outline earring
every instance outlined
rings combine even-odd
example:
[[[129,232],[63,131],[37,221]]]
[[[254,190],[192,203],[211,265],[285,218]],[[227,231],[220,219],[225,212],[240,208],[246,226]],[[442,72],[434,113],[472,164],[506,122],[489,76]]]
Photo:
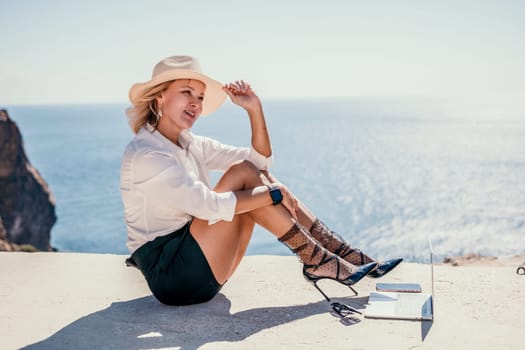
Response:
[[[160,108],[158,113],[155,112],[154,108],[153,108],[151,103],[150,102],[149,107],[150,110],[156,117],[157,124],[159,120],[162,116],[162,110],[161,112]]]

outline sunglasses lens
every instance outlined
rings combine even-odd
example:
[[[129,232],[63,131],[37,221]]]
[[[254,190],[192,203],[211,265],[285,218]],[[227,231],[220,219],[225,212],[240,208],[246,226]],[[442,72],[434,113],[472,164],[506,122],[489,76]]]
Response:
[[[346,317],[355,313],[361,314],[360,312],[344,304],[339,303],[335,302],[337,303],[332,303],[332,308],[334,312],[335,312],[342,317]]]

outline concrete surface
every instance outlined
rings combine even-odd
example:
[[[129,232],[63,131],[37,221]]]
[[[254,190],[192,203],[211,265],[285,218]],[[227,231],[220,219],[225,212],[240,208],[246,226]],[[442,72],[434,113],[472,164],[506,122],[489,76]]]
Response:
[[[250,256],[245,258],[238,270],[216,298],[205,304],[181,307],[163,306],[152,297],[139,271],[124,265],[125,256],[113,255],[70,253],[0,253],[0,349],[311,349],[525,349],[525,276],[516,275],[514,267],[470,267],[436,266],[435,321],[429,322],[366,319],[360,316],[342,319],[331,314],[329,305],[316,290],[303,279],[300,265],[295,257],[267,256]],[[367,298],[378,280],[367,278],[356,285],[360,295],[352,298],[349,289],[331,281],[324,281],[320,285],[330,295],[359,309],[366,308]],[[380,282],[419,282],[425,292],[430,292],[430,266],[422,264],[404,263]]]

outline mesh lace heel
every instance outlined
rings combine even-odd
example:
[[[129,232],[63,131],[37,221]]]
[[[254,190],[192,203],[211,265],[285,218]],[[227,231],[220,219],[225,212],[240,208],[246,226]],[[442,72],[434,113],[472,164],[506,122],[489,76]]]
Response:
[[[322,279],[330,279],[350,287],[357,296],[357,292],[350,286],[356,283],[361,279],[376,266],[376,262],[358,267],[353,265],[340,258],[326,249],[317,241],[311,237],[307,229],[298,223],[292,225],[289,231],[279,238],[279,241],[285,244],[292,252],[298,256],[303,264],[303,275],[307,281],[312,283],[328,301],[329,299],[325,293],[318,287],[317,282]]]
[[[348,287],[353,291],[354,295],[358,295],[358,292],[351,286],[355,284],[368,274],[377,264],[375,262],[356,267],[356,271],[344,279],[340,277],[340,262],[336,255],[327,255],[325,254],[318,265],[308,265],[306,263],[303,267],[303,275],[306,280],[314,285],[314,286],[323,296],[328,302],[331,300],[321,289],[317,284],[317,282],[323,279],[327,279],[336,281]],[[330,276],[316,275],[308,271],[312,269],[315,270],[324,264],[329,263],[335,259],[337,269],[335,277]]]
[[[320,242],[323,247],[335,254],[344,260],[354,265],[364,265],[373,262],[377,262],[377,266],[368,273],[367,277],[378,278],[383,276],[392,270],[404,260],[401,258],[396,258],[378,262],[364,253],[359,249],[351,247],[341,236],[327,227],[323,222],[318,219],[316,219],[312,225],[310,232],[313,238]]]

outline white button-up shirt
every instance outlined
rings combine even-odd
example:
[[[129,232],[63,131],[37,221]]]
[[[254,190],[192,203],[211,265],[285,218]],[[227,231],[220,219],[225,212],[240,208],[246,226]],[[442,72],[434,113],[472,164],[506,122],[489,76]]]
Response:
[[[209,138],[195,135],[188,131],[183,131],[178,139],[183,148],[177,146],[149,125],[138,132],[125,150],[121,167],[120,189],[124,208],[124,213],[128,236],[127,246],[131,254],[146,242],[160,236],[168,234],[184,226],[193,217],[207,220],[212,224],[221,220],[231,221],[235,215],[236,197],[233,192],[218,193],[211,190],[208,172],[212,170],[226,171],[231,164],[240,160],[249,160],[260,169],[268,169],[272,162],[272,158],[264,157],[252,148],[242,148],[225,145]]]

